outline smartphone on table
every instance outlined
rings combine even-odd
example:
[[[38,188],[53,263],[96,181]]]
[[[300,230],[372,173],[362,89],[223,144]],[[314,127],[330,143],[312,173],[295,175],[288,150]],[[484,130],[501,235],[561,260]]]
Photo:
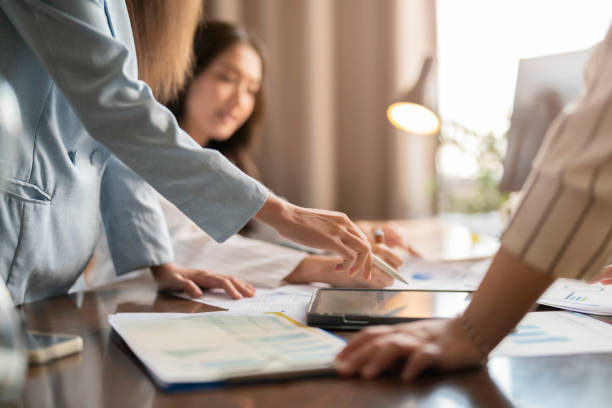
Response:
[[[80,336],[71,334],[53,333],[49,333],[33,331],[26,331],[26,341],[28,352],[28,357],[30,364],[41,364],[69,355],[80,352],[83,348],[83,342]]]

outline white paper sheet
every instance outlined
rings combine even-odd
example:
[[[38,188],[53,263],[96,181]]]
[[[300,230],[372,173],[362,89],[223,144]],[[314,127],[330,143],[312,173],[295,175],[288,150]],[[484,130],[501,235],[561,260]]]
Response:
[[[612,325],[585,315],[569,312],[536,312],[528,313],[522,321],[517,325],[516,330],[505,338],[491,353],[491,357],[500,356],[513,357],[558,355],[592,353],[612,353]]]
[[[331,370],[335,355],[345,345],[344,341],[321,330],[297,325],[284,317],[276,315],[253,314],[236,316],[229,312],[213,312],[196,314],[134,313],[110,315],[107,320],[149,370],[158,384],[163,387],[170,387],[174,384],[218,382],[234,378],[254,378],[264,375],[281,375],[306,373],[313,370]]]
[[[598,315],[612,315],[612,287],[599,284],[588,284],[584,282],[567,279],[558,279],[541,297],[537,302],[541,304],[586,313]]]
[[[482,279],[490,261],[484,261],[476,263],[458,263],[436,262],[413,258],[408,258],[398,271],[409,281],[409,286],[395,280],[392,289],[433,290],[466,290],[471,291],[476,289]],[[481,265],[485,265],[484,269]]]
[[[306,311],[315,287],[307,285],[287,285],[274,289],[257,289],[256,295],[251,298],[245,298],[237,300],[232,299],[223,292],[216,290],[205,292],[202,297],[194,299],[184,294],[175,294],[177,296],[213,306],[224,308],[236,313],[245,312],[282,312],[302,324],[306,324]]]

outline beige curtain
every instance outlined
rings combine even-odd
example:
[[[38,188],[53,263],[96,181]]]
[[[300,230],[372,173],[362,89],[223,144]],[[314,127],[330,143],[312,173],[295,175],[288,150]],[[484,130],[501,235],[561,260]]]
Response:
[[[432,189],[435,178],[435,137],[409,135],[395,130],[386,119],[386,107],[413,86],[425,57],[436,56],[435,0],[206,0],[206,18],[240,22],[259,35],[268,48],[267,81],[269,100],[267,126],[256,152],[256,159],[266,185],[278,194],[299,205],[340,210],[357,219],[401,218],[428,215],[434,211]]]

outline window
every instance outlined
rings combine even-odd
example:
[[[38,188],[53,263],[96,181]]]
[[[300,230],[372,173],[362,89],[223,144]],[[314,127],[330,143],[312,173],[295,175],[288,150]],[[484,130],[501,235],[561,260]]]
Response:
[[[479,134],[491,133],[501,138],[507,129],[513,101],[515,84],[519,59],[584,49],[592,46],[604,37],[612,18],[612,2],[608,0],[470,0],[437,0],[437,9],[439,88],[440,115],[444,123],[456,123]],[[470,143],[467,139],[463,150],[451,145],[442,146],[439,151],[438,169],[441,179],[474,179],[480,167]]]

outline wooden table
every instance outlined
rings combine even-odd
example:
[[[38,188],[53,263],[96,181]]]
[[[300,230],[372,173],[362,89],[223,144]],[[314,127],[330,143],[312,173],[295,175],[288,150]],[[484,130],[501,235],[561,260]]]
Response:
[[[79,334],[85,342],[82,353],[45,365],[30,367],[22,404],[28,407],[163,407],[175,406],[185,408],[198,406],[223,407],[508,407],[612,407],[612,354],[597,354],[560,357],[518,358],[497,358],[490,361],[487,368],[442,375],[428,375],[411,384],[403,384],[391,376],[376,380],[328,378],[288,381],[276,383],[235,386],[183,393],[171,394],[158,391],[139,362],[107,322],[107,314],[119,312],[200,312],[214,310],[207,306],[157,292],[151,280],[139,279],[119,283],[100,289],[28,304],[19,308],[30,329]]]

